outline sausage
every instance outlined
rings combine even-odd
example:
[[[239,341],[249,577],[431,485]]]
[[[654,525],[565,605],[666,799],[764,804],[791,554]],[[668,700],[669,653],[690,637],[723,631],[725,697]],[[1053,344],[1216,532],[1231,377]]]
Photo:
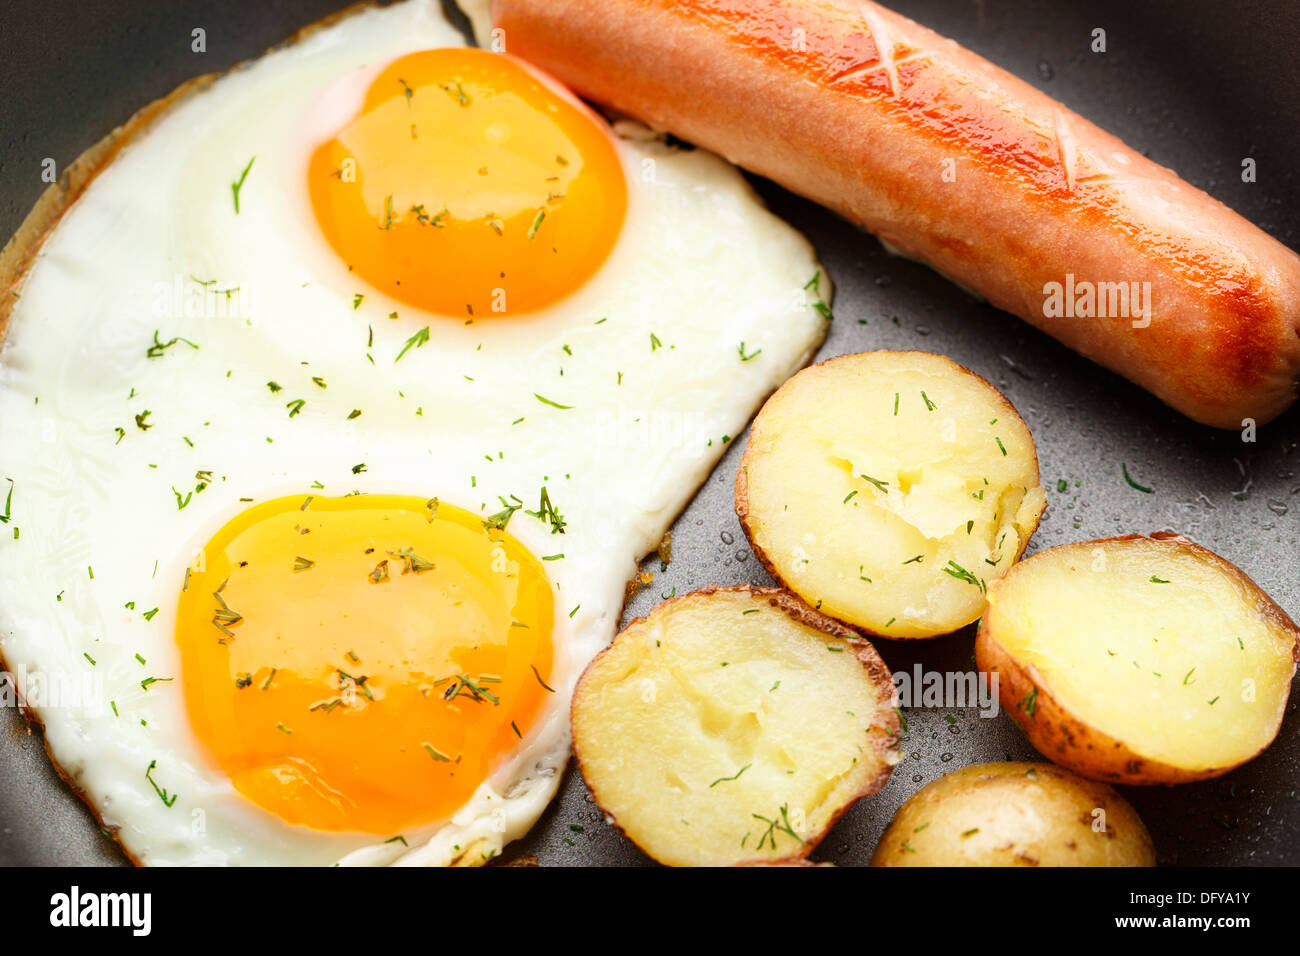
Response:
[[[848,0],[492,0],[497,43],[555,75],[581,95],[672,133],[839,212],[903,254],[919,260],[1135,383],[1198,422],[1227,429],[1272,420],[1296,400],[1300,361],[1300,257],[1222,204],[1036,89],[948,39],[873,3]]]

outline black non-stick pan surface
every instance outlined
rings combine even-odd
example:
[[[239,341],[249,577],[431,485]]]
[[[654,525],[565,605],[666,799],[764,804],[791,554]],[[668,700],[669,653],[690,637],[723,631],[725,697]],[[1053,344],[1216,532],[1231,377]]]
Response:
[[[977,301],[922,266],[888,256],[877,242],[826,211],[763,181],[754,182],[770,206],[811,238],[836,285],[835,322],[818,358],[871,349],[920,349],[944,354],[993,381],[1019,409],[1035,437],[1050,506],[1029,551],[1126,532],[1180,531],[1241,566],[1295,618],[1300,614],[1300,408],[1261,430],[1256,441],[1192,424],[1139,389],[1086,361],[1012,317]],[[1300,246],[1300,4],[1289,0],[894,0],[891,5],[1027,80],[1231,206],[1293,248]],[[0,234],[11,235],[42,190],[41,163],[48,156],[63,166],[142,106],[199,73],[224,70],[338,8],[339,0],[187,0],[173,3],[6,0],[0,18]],[[1218,780],[1170,788],[1129,788],[1124,791],[1152,832],[1161,863],[1188,865],[1300,864],[1300,718],[1294,693],[1278,739],[1261,757]],[[124,864],[125,859],[76,796],[54,774],[38,732],[11,708],[0,714],[0,864]],[[971,762],[1038,758],[1008,717],[981,718],[976,709],[907,710],[906,755],[882,792],[859,803],[824,841],[814,858],[844,864],[865,862],[898,804],[927,782]],[[645,562],[655,579],[628,602],[626,618],[643,615],[665,596],[712,584],[770,583],[749,550],[732,508],[732,484],[744,440],[737,441],[675,525],[671,565]],[[507,848],[505,858],[534,854],[542,864],[642,864],[648,860],[605,822],[571,766],[559,796],[526,839]],[[876,643],[893,670],[972,671],[974,633],[969,629],[931,642]],[[191,30],[206,29],[207,53],[191,53]],[[1106,52],[1092,53],[1093,30],[1106,30]],[[1254,158],[1258,181],[1243,182],[1242,163]],[[1121,465],[1153,493],[1141,493],[1124,481]]]

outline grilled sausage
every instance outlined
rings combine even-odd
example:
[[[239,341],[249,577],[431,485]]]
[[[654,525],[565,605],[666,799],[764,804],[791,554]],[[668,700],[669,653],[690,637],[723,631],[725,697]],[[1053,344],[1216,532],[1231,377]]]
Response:
[[[1217,201],[1037,90],[955,43],[874,3],[849,0],[492,0],[492,19],[507,50],[547,69],[582,95],[689,140],[846,216],[904,254],[921,261],[1144,388],[1194,420],[1226,429],[1273,419],[1295,401],[1300,373],[1300,257]]]

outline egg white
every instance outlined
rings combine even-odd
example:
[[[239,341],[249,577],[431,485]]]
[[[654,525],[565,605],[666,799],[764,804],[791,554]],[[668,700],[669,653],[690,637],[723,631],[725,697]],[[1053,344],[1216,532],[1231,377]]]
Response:
[[[628,580],[765,396],[811,357],[827,326],[805,285],[821,270],[807,241],[764,209],[734,168],[703,151],[677,151],[634,130],[616,142],[630,180],[628,218],[609,260],[583,289],[541,313],[473,322],[422,314],[352,277],[322,237],[311,214],[303,170],[331,109],[377,69],[408,51],[463,43],[430,0],[362,11],[254,62],[178,103],[104,169],[44,244],[21,289],[0,355],[0,476],[14,481],[10,520],[0,540],[0,652],[45,732],[52,756],[133,858],[147,864],[443,864],[486,860],[530,827],[554,794],[568,753],[568,702],[583,665],[614,636]],[[568,522],[563,535],[519,510],[508,527],[535,555],[565,554],[545,566],[556,589],[554,698],[520,746],[451,820],[402,834],[402,841],[291,826],[243,799],[203,752],[186,719],[173,629],[183,571],[211,535],[243,507],[284,493],[414,493],[490,515],[513,495],[535,510],[543,485]],[[60,679],[82,687],[74,699],[52,701],[43,686]],[[230,187],[254,156],[235,214]],[[146,357],[156,330],[162,343],[183,336],[159,357]],[[397,354],[426,326],[429,340]],[[200,470],[213,475],[196,493]],[[306,401],[292,418],[287,402]]]

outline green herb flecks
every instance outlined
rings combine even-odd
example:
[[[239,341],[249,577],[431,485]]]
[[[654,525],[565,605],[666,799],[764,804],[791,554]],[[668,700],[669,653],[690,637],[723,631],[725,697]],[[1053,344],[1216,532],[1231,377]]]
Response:
[[[526,511],[525,513],[551,525],[551,534],[563,534],[567,525],[566,521],[561,513],[551,501],[547,487],[543,486],[540,492],[539,506],[537,511]]]
[[[146,356],[151,359],[162,357],[168,349],[180,343],[190,346],[193,350],[198,350],[199,346],[191,340],[176,335],[166,342],[160,340],[160,331],[156,329],[153,335],[153,344],[146,349]]]
[[[403,561],[403,568],[401,573],[404,575],[412,573],[417,574],[422,574],[435,569],[435,564],[421,557],[412,550],[402,550],[400,551],[387,551],[390,557]]]
[[[457,82],[458,83],[442,85],[441,88],[454,100],[463,108],[469,107],[473,103],[472,99],[464,89],[461,83]]]
[[[224,636],[218,643],[225,643],[227,638],[234,638],[234,634],[231,628],[243,621],[243,615],[233,610],[221,595],[228,583],[228,578],[213,594],[214,599],[218,602],[218,606],[214,611],[212,623]]]
[[[1037,697],[1037,688],[1032,688],[1017,704],[1018,708],[1031,718],[1035,718]]]
[[[547,692],[556,693],[555,689],[548,684],[542,678],[539,671],[535,665],[530,665],[537,681]]]
[[[527,238],[530,240],[536,236],[545,218],[546,214],[545,209],[539,209],[536,214],[531,224],[527,233]]]
[[[710,789],[723,782],[729,782],[737,780],[753,764],[746,764],[737,771],[734,775],[721,777],[713,781],[709,786]]]
[[[776,850],[776,836],[777,832],[786,834],[800,844],[805,842],[795,831],[791,825],[788,816],[788,804],[783,804],[774,818],[768,818],[756,813],[751,814],[752,817],[768,825],[766,830],[761,834],[756,847],[761,850],[765,842],[769,842],[772,850]]]
[[[164,788],[160,787],[158,783],[152,778],[152,773],[156,767],[158,761],[154,760],[150,764],[146,771],[146,778],[150,783],[157,794],[166,807],[171,808],[175,803],[177,799],[177,794],[171,794]]]
[[[340,690],[346,693],[352,690],[362,694],[369,700],[374,701],[374,694],[367,685],[369,679],[367,675],[356,677],[336,667],[336,672],[339,682]]]
[[[500,705],[500,700],[480,685],[472,681],[466,676],[462,674],[456,674],[455,679],[443,696],[446,700],[450,701],[462,696],[468,696],[477,702],[489,701],[495,706]]]
[[[1153,493],[1153,488],[1139,484],[1138,482],[1134,480],[1128,471],[1126,463],[1122,463],[1122,471],[1125,481],[1133,488],[1143,493]]]
[[[499,500],[503,506],[502,510],[482,520],[485,530],[505,530],[513,514],[522,508],[522,501],[514,497],[515,504],[508,502],[504,497],[498,496]]]
[[[256,157],[252,156],[237,180],[232,182],[231,186],[234,210],[237,215],[240,213],[240,192],[249,173],[254,163]]]
[[[407,339],[404,346],[393,361],[395,365],[407,352],[413,348],[419,348],[429,341],[430,335],[430,330],[427,325]]]
[[[832,311],[823,299],[820,290],[820,282],[821,272],[819,271],[802,287],[806,291],[811,291],[815,298],[812,304],[813,309],[827,321],[831,321],[833,317]]]
[[[868,482],[876,487],[880,491],[884,493],[888,493],[889,482],[880,480],[864,474],[860,474],[858,477]]]
[[[986,593],[986,585],[983,579],[979,578],[970,572],[953,560],[949,560],[947,567],[943,568],[943,571],[953,577],[978,587],[982,593]]]

